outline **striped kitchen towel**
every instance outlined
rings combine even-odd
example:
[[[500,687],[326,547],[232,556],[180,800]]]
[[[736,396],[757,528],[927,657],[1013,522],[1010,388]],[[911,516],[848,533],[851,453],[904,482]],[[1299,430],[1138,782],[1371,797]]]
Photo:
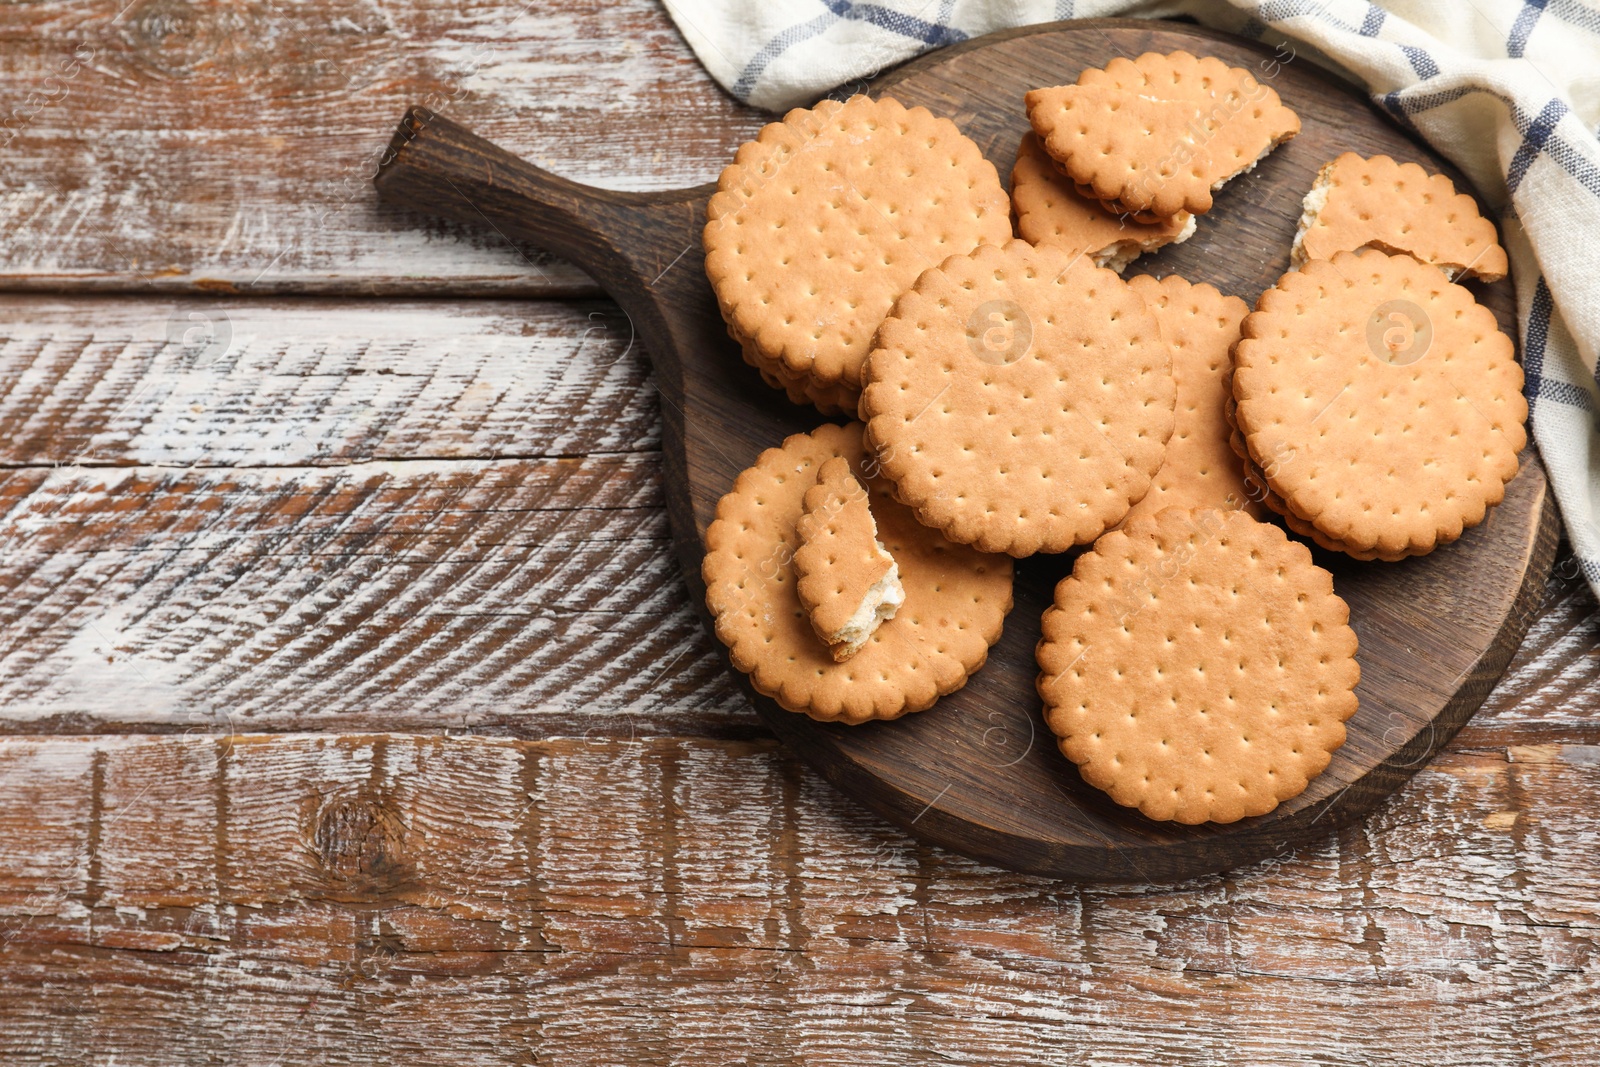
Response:
[[[1313,59],[1365,84],[1375,102],[1457,164],[1491,204],[1514,268],[1522,333],[1522,351],[1533,434],[1548,469],[1575,555],[1562,565],[1583,574],[1600,595],[1600,385],[1596,378],[1600,320],[1600,7],[1577,0],[1181,0],[780,0],[663,0],[669,12],[711,75],[742,101],[771,110],[806,104],[837,88],[848,93],[881,70],[917,54],[1001,28],[1076,17],[1181,15]]]

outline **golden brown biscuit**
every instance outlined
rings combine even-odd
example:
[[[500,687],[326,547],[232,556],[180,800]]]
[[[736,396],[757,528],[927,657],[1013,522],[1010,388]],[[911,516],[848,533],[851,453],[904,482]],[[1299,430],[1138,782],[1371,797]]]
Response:
[[[799,542],[793,560],[797,594],[818,637],[829,646],[835,662],[844,662],[861,649],[881,623],[892,618],[905,599],[896,563],[878,539],[866,492],[843,457],[835,457],[824,462],[818,470],[818,482],[805,493],[803,514],[795,526]]]
[[[1186,240],[1195,232],[1194,216],[1184,213],[1155,224],[1144,224],[1109,213],[1098,201],[1084,198],[1060,174],[1031,132],[1023,136],[1011,179],[1011,194],[1019,236],[1031,243],[1054,245],[1074,254],[1084,253],[1096,266],[1106,267],[1120,273],[1137,255]]]
[[[1149,491],[1130,511],[1124,523],[1155,514],[1167,507],[1244,509],[1261,518],[1260,505],[1251,496],[1243,470],[1229,443],[1231,431],[1226,409],[1230,396],[1231,350],[1249,308],[1242,299],[1224,295],[1208,284],[1194,284],[1174,274],[1159,280],[1143,275],[1129,279],[1129,285],[1145,302],[1157,320],[1163,341],[1171,352],[1177,397],[1174,429]]]
[[[1522,370],[1492,314],[1436,269],[1408,256],[1369,251],[1310,261],[1262,294],[1234,349],[1235,419],[1249,453],[1266,469],[1265,456],[1286,457],[1267,472],[1269,484],[1291,511],[1346,548],[1382,556],[1426,553],[1482,521],[1489,506],[1499,503],[1526,441]]]
[[[1342,553],[1363,561],[1381,560],[1388,562],[1397,562],[1417,553],[1410,550],[1393,553],[1360,550],[1330,537],[1293,511],[1283,499],[1271,489],[1267,472],[1275,471],[1280,463],[1292,461],[1294,457],[1292,451],[1272,458],[1266,468],[1261,467],[1250,454],[1242,436],[1233,425],[1230,413],[1230,447],[1240,461],[1248,495],[1269,511],[1282,519],[1291,532],[1311,540],[1324,549]],[[1230,396],[1228,406],[1231,414],[1233,402]]]
[[[815,406],[821,413],[830,415],[845,414],[854,416],[859,398],[859,389],[840,383],[830,386],[818,384],[807,375],[793,375],[780,363],[767,360],[750,344],[742,340],[730,325],[728,334],[739,344],[744,361],[757,370],[768,385],[784,392],[790,401],[796,404]]]
[[[1060,551],[1092,540],[1120,520],[1148,490],[1173,426],[1176,389],[1170,356],[1145,302],[1117,276],[1061,249],[1012,241],[1003,248],[985,246],[924,273],[883,322],[865,369],[861,409],[869,440],[898,499],[916,509],[918,519],[959,543],[1016,556]]]
[[[1313,563],[1309,551],[1276,528],[1237,511],[1169,509],[1105,536],[1078,559],[1046,611],[1037,653],[1046,721],[1087,782],[1152,819],[1224,823],[1265,813],[1304,790],[1346,738],[1345,723],[1357,709],[1357,640],[1329,573]]]
[[[1243,68],[1232,68],[1212,57],[1200,58],[1181,51],[1166,55],[1147,53],[1134,60],[1115,58],[1102,69],[1084,69],[1076,84],[1031,90],[1025,100],[1030,123],[1050,155],[1073,181],[1091,188],[1095,197],[1122,210],[1170,217],[1182,210],[1201,215],[1212,207],[1212,193],[1232,177],[1251,169],[1270,151],[1299,132],[1300,121],[1272,90]]]
[[[812,109],[795,109],[740,148],[734,163],[722,171],[703,232],[707,274],[726,322],[765,359],[823,386],[859,386],[859,369],[874,332],[894,300],[923,271],[949,255],[1010,238],[1009,201],[994,168],[954,124],[919,107],[908,110],[894,100],[857,96],[844,103],[825,100]]]
[[[910,510],[894,501],[884,480],[864,475],[861,423],[823,425],[764,452],[718,503],[717,518],[707,530],[702,574],[707,587],[707,606],[735,667],[751,676],[752,686],[787,709],[819,719],[851,723],[891,718],[930,707],[939,696],[959,688],[983,664],[1012,604],[1012,563],[1006,556],[987,556],[952,543],[916,521]],[[792,561],[800,540],[795,529],[821,466],[834,456],[847,459],[866,485],[879,537],[898,565],[906,600],[893,619],[882,624],[854,657],[838,664],[814,631],[797,593]]]
[[[1456,190],[1449,177],[1429,173],[1415,163],[1400,164],[1386,155],[1364,158],[1349,151],[1321,168],[1306,198],[1290,260],[1297,268],[1310,259],[1327,259],[1339,252],[1372,247],[1390,254],[1405,253],[1441,269],[1452,281],[1464,272],[1487,282],[1502,279],[1508,271],[1508,260],[1492,222],[1481,215],[1476,200]]]

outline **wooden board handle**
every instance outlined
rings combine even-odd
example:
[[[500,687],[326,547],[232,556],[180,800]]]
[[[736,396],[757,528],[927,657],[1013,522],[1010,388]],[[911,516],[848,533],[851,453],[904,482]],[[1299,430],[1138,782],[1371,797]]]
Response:
[[[688,189],[646,193],[603,190],[573,182],[535,166],[425,108],[413,107],[405,114],[373,181],[381,198],[396,205],[495,229],[508,238],[529,241],[574,262],[625,305],[690,243],[697,242],[701,208],[711,189]]]

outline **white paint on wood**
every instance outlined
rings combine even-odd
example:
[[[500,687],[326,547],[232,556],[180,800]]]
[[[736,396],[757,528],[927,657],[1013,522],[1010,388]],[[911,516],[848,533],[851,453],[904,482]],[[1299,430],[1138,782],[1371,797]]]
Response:
[[[231,466],[330,464],[376,459],[481,458],[656,450],[659,446],[657,403],[646,359],[627,318],[609,304],[367,303],[97,299],[81,303],[0,296],[0,461],[9,465],[116,464]]]
[[[789,1062],[1172,1063],[1575,1064],[1600,1034],[1595,872],[1576,849],[1594,845],[1600,776],[1562,759],[1520,764],[1495,754],[1447,750],[1370,819],[1294,855],[1174,886],[1076,886],[1004,872],[917,845],[842,798],[770,743],[294,736],[69,738],[0,741],[0,975],[17,994],[0,999],[0,1024],[20,1062],[83,1060],[120,1048],[128,1063],[175,1055],[269,1062],[287,1046],[304,1056],[367,1049],[475,1064],[525,1061],[750,1063],[753,1046]],[[43,856],[32,823],[49,828],[56,861],[17,878],[9,842]]]
[[[21,103],[84,47],[90,57],[23,118],[7,106],[5,190],[0,191],[0,231],[8,235],[0,285],[10,288],[120,289],[154,294],[212,288],[257,295],[283,292],[484,293],[514,295],[596,293],[593,283],[572,267],[482,229],[423,219],[378,205],[370,179],[406,106],[426,105],[565,177],[612,188],[672,188],[709,181],[768,116],[741,108],[711,82],[654,0],[586,0],[555,6],[511,0],[475,0],[453,5],[335,0],[318,6],[185,6],[176,15],[148,3],[126,11],[16,9],[8,29],[11,60],[0,73],[0,99]]]

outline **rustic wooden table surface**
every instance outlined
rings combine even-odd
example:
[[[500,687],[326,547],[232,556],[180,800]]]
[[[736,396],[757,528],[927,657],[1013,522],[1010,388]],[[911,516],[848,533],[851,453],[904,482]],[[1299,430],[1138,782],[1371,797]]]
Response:
[[[844,800],[770,741],[729,680],[689,605],[671,553],[661,495],[658,409],[648,365],[623,316],[575,269],[495,235],[400,215],[374,201],[371,168],[405,105],[423,102],[561,174],[613,188],[669,187],[711,179],[740,139],[706,117],[734,115],[741,137],[763,122],[713,87],[654,0],[250,3],[239,0],[43,0],[0,14],[0,851],[0,1060],[26,1064],[356,1063],[1591,1064],[1600,1041],[1600,613],[1565,554],[1512,669],[1467,729],[1370,819],[1293,856],[1176,886],[1060,884],[996,871],[917,844]]]

